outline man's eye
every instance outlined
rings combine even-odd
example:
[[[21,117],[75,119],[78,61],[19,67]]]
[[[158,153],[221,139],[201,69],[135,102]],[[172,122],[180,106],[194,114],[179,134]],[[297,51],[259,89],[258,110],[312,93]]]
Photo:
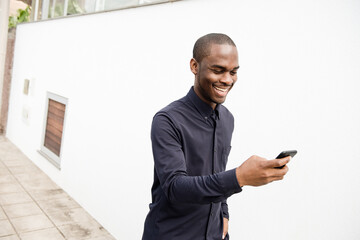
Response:
[[[232,75],[236,75],[237,73],[237,71],[231,71],[230,74]]]
[[[212,71],[216,74],[220,74],[224,72],[222,70],[212,69]]]

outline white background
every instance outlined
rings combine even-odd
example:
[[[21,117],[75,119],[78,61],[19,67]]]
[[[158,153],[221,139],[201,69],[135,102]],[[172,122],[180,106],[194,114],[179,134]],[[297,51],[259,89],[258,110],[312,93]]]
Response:
[[[235,116],[235,127],[228,169],[236,167],[253,154],[273,159],[281,150],[298,149],[298,154],[289,165],[290,171],[283,181],[256,188],[246,186],[241,193],[228,199],[230,212],[230,233],[232,239],[269,239],[280,240],[297,239],[356,240],[360,238],[360,1],[341,0],[239,1],[184,0],[184,1],[126,10],[19,25],[17,31],[16,44],[7,136],[13,142],[57,183],[72,196],[118,239],[141,239],[144,220],[151,200],[150,191],[153,175],[153,165],[149,133],[152,117],[162,107],[186,94],[193,82],[193,76],[189,68],[193,45],[197,38],[210,32],[222,32],[231,36],[238,46],[241,67],[238,73],[238,82],[229,95],[225,104]],[[67,115],[62,150],[62,170],[58,170],[39,154],[44,121],[46,91],[68,98]],[[30,94],[26,96],[22,93],[24,78],[30,79]]]

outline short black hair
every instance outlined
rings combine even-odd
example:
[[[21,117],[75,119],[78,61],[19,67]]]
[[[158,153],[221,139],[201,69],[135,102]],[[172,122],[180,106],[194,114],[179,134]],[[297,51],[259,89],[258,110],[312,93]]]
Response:
[[[236,47],[235,43],[233,41],[230,37],[225,34],[219,33],[211,33],[206,35],[199,38],[195,43],[193,50],[193,57],[196,61],[200,63],[204,57],[208,56],[210,53],[210,46],[213,44],[218,44],[220,45],[225,44],[230,45]]]

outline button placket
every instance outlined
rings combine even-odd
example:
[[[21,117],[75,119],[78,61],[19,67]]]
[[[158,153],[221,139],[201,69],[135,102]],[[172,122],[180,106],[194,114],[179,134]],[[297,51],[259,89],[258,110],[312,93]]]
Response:
[[[217,136],[216,138],[217,134],[216,135],[217,127],[217,122],[214,115],[212,115],[212,119],[214,124],[214,128],[213,145],[213,151],[212,172],[214,174],[216,173],[215,169],[215,165],[217,153]]]

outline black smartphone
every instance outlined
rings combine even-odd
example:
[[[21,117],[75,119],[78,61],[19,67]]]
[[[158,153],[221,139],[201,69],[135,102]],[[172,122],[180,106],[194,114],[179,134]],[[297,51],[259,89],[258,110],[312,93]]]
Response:
[[[283,158],[289,156],[293,157],[297,154],[297,150],[286,150],[288,151],[284,151],[279,154],[276,158],[277,159]],[[280,169],[284,167],[286,165],[284,165],[280,167],[274,167]]]

